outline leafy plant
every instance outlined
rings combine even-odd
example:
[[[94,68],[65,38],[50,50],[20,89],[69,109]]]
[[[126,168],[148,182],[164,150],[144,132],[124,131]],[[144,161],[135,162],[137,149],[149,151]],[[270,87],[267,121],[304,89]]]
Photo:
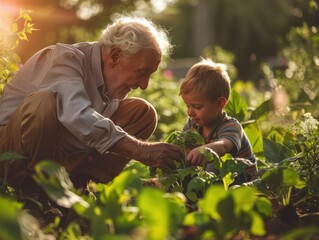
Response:
[[[74,195],[68,194],[72,187],[69,183],[69,179],[63,168],[50,161],[47,161],[37,164],[34,177],[37,181],[47,192],[50,198],[58,204],[64,207],[71,207],[76,215],[72,217],[67,227],[60,235],[67,238],[72,236],[77,239],[81,239],[84,235],[81,229],[86,229],[87,233],[94,239],[106,238],[111,239],[128,238],[132,235],[141,239],[164,239],[168,236],[176,234],[175,231],[181,223],[186,213],[186,211],[183,194],[175,193],[165,193],[158,189],[142,187],[142,182],[135,169],[126,169],[109,184],[100,184],[90,183],[89,188],[90,195],[80,193],[76,199],[83,199],[75,204],[73,203]],[[49,230],[53,232],[57,226],[54,226]],[[67,184],[57,184],[57,182],[62,183]],[[65,202],[74,204],[65,204]],[[155,203],[157,207],[154,209]]]
[[[10,191],[9,187],[7,185],[7,180],[8,168],[13,161],[15,161],[25,159],[25,157],[21,155],[14,152],[3,152],[5,153],[0,153],[0,162],[5,161],[7,161],[8,162],[6,166],[4,166],[3,172],[3,176],[2,180],[0,177],[0,193],[7,193],[7,195]]]
[[[199,211],[190,213],[185,217],[184,222],[185,225],[196,225],[199,229],[199,238],[202,239],[214,238],[219,239],[229,239],[240,229],[257,236],[263,236],[265,233],[264,219],[271,214],[272,209],[270,201],[263,197],[257,197],[258,192],[253,188],[242,187],[226,191],[222,186],[215,185],[209,187],[205,195],[198,203]]]
[[[158,169],[157,172],[160,181],[166,191],[177,192],[183,192],[190,201],[196,202],[198,197],[202,195],[209,184],[211,184],[220,179],[212,172],[204,171],[208,163],[214,161],[214,159],[219,159],[218,155],[214,152],[210,150],[202,148],[201,153],[204,157],[203,166],[191,166],[187,163],[186,158],[188,152],[192,149],[196,147],[200,146],[205,143],[203,138],[198,132],[191,130],[185,131],[175,131],[170,134],[166,137],[165,142],[175,144],[179,146],[183,149],[184,155],[181,159],[177,159],[175,162],[177,168],[173,170],[169,169],[162,170]]]
[[[6,83],[11,80],[15,72],[19,70],[20,59],[18,55],[14,51],[19,44],[20,41],[28,41],[27,34],[31,33],[36,30],[33,23],[30,15],[32,11],[24,9],[20,9],[19,15],[16,19],[12,20],[12,16],[6,14],[0,18],[0,32],[2,33],[0,39],[0,75],[0,96],[2,95],[3,89]],[[22,29],[18,27],[22,25]]]
[[[157,171],[159,179],[166,191],[177,192],[183,192],[185,195],[191,202],[196,203],[198,199],[203,196],[206,190],[212,183],[223,182],[225,189],[227,189],[233,183],[236,176],[242,172],[246,168],[251,165],[251,163],[242,159],[226,158],[222,159],[212,150],[204,147],[200,149],[200,152],[203,156],[204,161],[202,166],[191,166],[187,163],[186,158],[188,152],[195,147],[199,147],[205,143],[203,138],[197,131],[191,130],[185,131],[175,131],[168,135],[165,141],[179,146],[183,149],[184,157],[178,161],[176,161],[176,169],[171,170],[159,170]]]
[[[88,207],[88,203],[81,198],[77,193],[76,195],[76,190],[73,185],[64,167],[52,161],[42,161],[37,164],[35,168],[35,173],[33,176],[33,178],[37,184],[41,186],[46,192],[50,198],[54,201],[60,206],[67,208],[71,208],[74,205],[78,203],[84,206],[84,207]]]

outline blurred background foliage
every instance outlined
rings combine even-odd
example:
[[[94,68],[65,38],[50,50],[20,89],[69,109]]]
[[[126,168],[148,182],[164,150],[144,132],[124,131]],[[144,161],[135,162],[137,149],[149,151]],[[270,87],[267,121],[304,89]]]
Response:
[[[185,75],[188,68],[202,56],[208,57],[227,64],[232,81],[232,85],[248,103],[249,106],[256,107],[265,100],[274,98],[273,104],[277,104],[277,108],[288,106],[305,111],[312,111],[315,117],[319,117],[318,92],[319,61],[318,30],[319,20],[318,0],[161,0],[45,0],[1,0],[0,15],[0,38],[8,34],[6,25],[10,17],[14,19],[19,16],[19,8],[32,10],[32,25],[39,31],[34,31],[14,49],[15,55],[14,63],[19,55],[21,65],[32,55],[45,46],[59,42],[69,43],[97,40],[103,28],[119,13],[130,12],[149,18],[169,31],[174,48],[171,58],[164,61],[159,72],[153,78],[147,91],[134,91],[133,95],[144,97],[153,103],[159,112],[160,128],[177,128],[184,123],[181,119],[186,116],[178,110],[182,108],[183,104],[178,97],[179,82]],[[25,23],[21,20],[16,26],[23,28]],[[1,40],[0,51],[4,50]]]
[[[1,12],[7,13],[16,11],[20,8],[33,10],[33,20],[36,26],[40,31],[36,32],[30,36],[30,43],[22,43],[17,50],[23,62],[44,46],[58,42],[75,43],[73,42],[96,40],[102,30],[118,13],[131,12],[150,18],[169,30],[175,49],[172,56],[172,60],[191,58],[198,59],[206,48],[217,46],[234,53],[234,64],[238,70],[239,79],[259,81],[260,76],[259,65],[263,62],[273,60],[281,44],[286,44],[291,39],[285,39],[286,34],[294,27],[301,26],[305,22],[312,26],[318,26],[319,13],[308,5],[316,6],[316,0],[180,0],[77,0],[30,0],[26,1],[20,0],[1,0]]]

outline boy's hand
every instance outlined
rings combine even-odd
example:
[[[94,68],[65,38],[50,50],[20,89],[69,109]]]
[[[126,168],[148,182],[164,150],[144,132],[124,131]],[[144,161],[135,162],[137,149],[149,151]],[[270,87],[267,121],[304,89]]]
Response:
[[[204,157],[200,152],[200,148],[204,148],[202,146],[200,147],[198,147],[191,150],[190,151],[187,155],[187,156],[186,160],[192,165],[200,166],[202,165],[204,161]]]

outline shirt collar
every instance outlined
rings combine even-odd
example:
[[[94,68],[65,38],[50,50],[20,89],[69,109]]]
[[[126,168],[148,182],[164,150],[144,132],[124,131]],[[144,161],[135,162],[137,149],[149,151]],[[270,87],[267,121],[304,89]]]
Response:
[[[91,62],[92,70],[95,76],[94,75],[94,79],[98,88],[104,85],[104,81],[101,64],[101,45],[97,42],[96,41],[93,45],[93,49],[91,57]]]

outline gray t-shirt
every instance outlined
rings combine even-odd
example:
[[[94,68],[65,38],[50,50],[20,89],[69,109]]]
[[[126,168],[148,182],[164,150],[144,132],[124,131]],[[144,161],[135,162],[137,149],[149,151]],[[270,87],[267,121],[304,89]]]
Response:
[[[224,112],[218,120],[216,124],[210,131],[209,135],[205,141],[207,143],[216,141],[220,138],[226,138],[230,140],[234,145],[234,147],[230,153],[234,158],[244,158],[249,160],[253,163],[257,162],[256,161],[250,142],[243,128],[239,122],[234,118],[230,117]],[[185,131],[189,129],[193,129],[197,131],[201,134],[202,130],[199,126],[194,123],[190,118],[186,123],[183,130]]]

